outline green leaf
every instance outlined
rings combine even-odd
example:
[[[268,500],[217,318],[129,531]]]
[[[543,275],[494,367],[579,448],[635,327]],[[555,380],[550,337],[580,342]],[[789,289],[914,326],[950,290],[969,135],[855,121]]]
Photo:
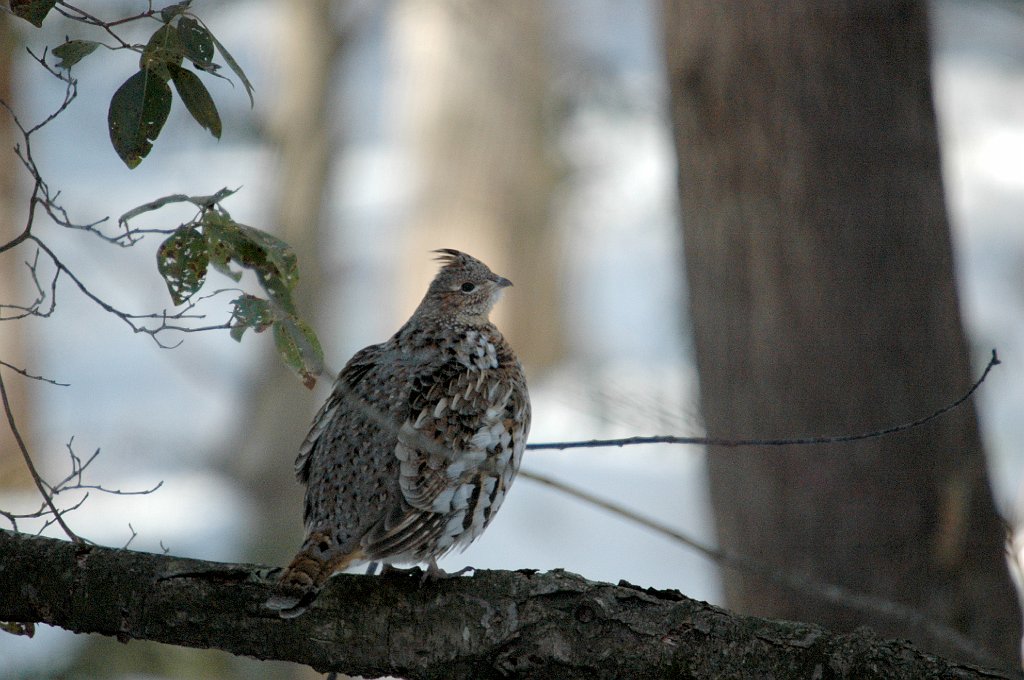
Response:
[[[161,18],[164,23],[169,23],[177,16],[188,10],[192,0],[182,0],[182,1],[169,5],[160,10]]]
[[[56,57],[63,60],[56,64],[57,68],[62,68],[69,69],[83,58],[93,52],[101,43],[93,41],[92,40],[69,40],[53,49],[52,54]]]
[[[169,24],[165,24],[154,33],[145,47],[140,57],[140,69],[147,69],[157,74],[166,81],[171,78],[170,67],[179,66],[183,63],[184,49],[181,43],[176,29]]]
[[[290,292],[298,282],[298,272],[297,259],[290,245],[282,240],[266,232],[246,225],[238,224],[238,226],[249,240],[257,246],[264,252],[266,260],[272,267],[264,268],[263,274],[272,279],[279,279],[284,289]]]
[[[208,91],[199,78],[190,71],[182,67],[170,66],[171,75],[176,89],[190,114],[204,128],[210,131],[213,136],[218,139],[221,137],[222,127],[221,120],[215,105]]]
[[[171,91],[166,83],[147,69],[142,69],[123,83],[113,95],[108,112],[108,124],[112,145],[119,156],[129,168],[136,168],[152,147],[152,141],[156,139],[168,117],[172,99]]]
[[[239,78],[246,90],[248,96],[250,100],[251,106],[254,106],[253,87],[244,72],[239,65],[223,45],[212,33],[209,33],[211,39],[224,60],[232,70]]]
[[[231,268],[231,262],[235,259],[230,237],[218,229],[212,228],[209,222],[204,222],[204,232],[206,236],[210,258],[210,264],[219,272],[238,282],[242,276],[242,272]]]
[[[276,237],[254,228],[237,223],[220,213],[209,212],[202,218],[213,267],[238,281],[241,274],[230,267],[231,262],[253,271],[264,289],[276,303],[290,313],[294,313],[294,305],[291,298],[291,292],[298,280],[297,260],[290,246]]]
[[[314,332],[304,321],[293,315],[274,321],[273,328],[275,345],[285,364],[298,374],[307,388],[312,389],[316,382],[316,376],[323,370],[323,353],[319,342]]]
[[[187,300],[203,286],[209,263],[209,256],[206,240],[202,233],[190,226],[185,226],[178,229],[162,243],[157,252],[157,267],[165,281],[174,304],[179,305]]]
[[[210,70],[213,65],[212,61],[214,54],[213,38],[209,31],[196,20],[188,17],[182,17],[177,25],[178,36],[186,57],[203,70]]]
[[[175,203],[188,202],[198,207],[208,209],[238,191],[225,188],[212,195],[202,196],[189,196],[182,194],[175,194],[162,197],[136,207],[121,215],[118,220],[118,225],[124,225],[130,220],[144,213],[157,210],[169,204]]]
[[[55,5],[57,0],[10,0],[9,6],[13,14],[28,21],[37,27],[41,27],[43,21],[49,12]]]
[[[229,333],[233,339],[240,342],[246,330],[252,328],[257,334],[264,331],[273,323],[274,318],[269,301],[249,294],[245,294],[232,301],[234,308],[232,314],[232,327]]]

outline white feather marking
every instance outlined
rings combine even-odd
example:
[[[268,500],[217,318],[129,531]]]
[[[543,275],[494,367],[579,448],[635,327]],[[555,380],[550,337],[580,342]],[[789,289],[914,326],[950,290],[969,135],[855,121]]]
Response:
[[[487,452],[482,449],[469,449],[461,452],[461,459],[465,461],[469,465],[477,465],[485,460],[487,456]]]
[[[468,505],[468,499],[472,490],[472,484],[463,484],[458,487],[452,500],[452,510],[464,510]]]
[[[449,465],[446,471],[448,478],[453,480],[459,478],[467,468],[467,462],[465,459],[461,459]]]
[[[423,425],[429,416],[429,412],[425,407],[420,413],[417,418],[413,425],[414,429],[420,429]]]
[[[491,514],[492,518],[494,514],[498,510],[504,499],[505,491],[504,484],[498,490],[495,495],[492,505],[493,508]]]
[[[497,478],[493,477],[488,477],[483,480],[484,484],[484,488],[482,494],[483,498],[481,500],[488,499],[494,490],[497,483]]]
[[[409,461],[415,452],[413,449],[400,441],[395,445],[395,455],[401,462]]]
[[[442,397],[438,402],[433,410],[433,414],[434,418],[440,418],[444,412],[448,405],[448,398]]]
[[[473,518],[470,525],[470,531],[474,537],[480,534],[484,527],[484,513],[486,508],[490,506],[490,498],[482,493],[473,513]]]
[[[495,435],[491,427],[486,426],[479,429],[473,436],[470,441],[470,445],[475,449],[485,450],[492,449],[498,443],[498,439]]]
[[[452,516],[447,523],[443,535],[455,537],[463,532],[463,524],[465,516],[465,511],[459,511],[452,515]]]
[[[435,512],[445,513],[451,511],[452,500],[456,490],[455,488],[450,486],[442,491],[434,500],[430,509]]]

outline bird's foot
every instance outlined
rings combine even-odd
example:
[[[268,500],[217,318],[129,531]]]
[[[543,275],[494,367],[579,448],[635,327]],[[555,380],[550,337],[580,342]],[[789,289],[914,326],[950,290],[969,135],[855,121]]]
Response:
[[[280,618],[285,619],[295,618],[305,613],[316,598],[318,593],[314,591],[308,592],[301,593],[285,592],[280,592],[272,596],[264,603],[264,607],[276,612]]]
[[[399,576],[409,576],[420,575],[421,584],[461,576],[476,569],[472,566],[468,566],[454,572],[447,572],[439,567],[434,559],[428,561],[426,569],[421,569],[420,567],[400,568],[387,563],[383,563],[380,576],[384,577]]]
[[[422,583],[458,577],[475,570],[473,566],[467,566],[455,572],[447,572],[439,567],[434,559],[430,559],[422,577]]]

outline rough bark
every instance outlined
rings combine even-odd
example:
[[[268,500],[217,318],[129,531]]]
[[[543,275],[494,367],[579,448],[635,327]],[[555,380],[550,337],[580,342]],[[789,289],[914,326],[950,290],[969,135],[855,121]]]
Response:
[[[908,642],[883,640],[866,630],[839,635],[813,625],[738,616],[674,592],[592,582],[567,572],[483,571],[473,576],[422,584],[418,574],[385,577],[337,576],[310,612],[295,620],[283,621],[261,606],[271,590],[272,571],[251,565],[227,564],[99,547],[0,531],[0,621],[46,623],[77,632],[113,636],[124,642],[143,639],[190,647],[213,648],[261,659],[278,659],[366,677],[446,678],[779,677],[879,678],[1001,678],[1009,675],[951,662],[916,650]]]
[[[686,264],[703,412],[709,434],[716,437],[779,437],[860,432],[914,419],[962,393],[971,377],[958,307],[929,75],[929,45],[924,1],[777,2],[665,0],[666,51],[671,87],[671,114],[678,153]],[[757,558],[784,570],[905,603],[962,632],[1010,662],[1019,654],[1020,617],[1003,558],[1003,531],[991,497],[973,408],[966,408],[910,433],[827,449],[803,447],[709,451],[711,492],[720,543],[726,550]],[[848,631],[863,622],[947,654],[948,649],[919,629],[866,620],[856,612],[736,573],[724,575],[728,606],[746,613],[813,621]]]

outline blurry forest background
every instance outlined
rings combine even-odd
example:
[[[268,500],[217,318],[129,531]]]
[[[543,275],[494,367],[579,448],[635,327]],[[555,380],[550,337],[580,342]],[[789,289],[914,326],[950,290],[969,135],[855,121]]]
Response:
[[[143,164],[129,172],[109,147],[105,112],[112,92],[136,66],[131,54],[98,52],[74,67],[81,93],[71,109],[32,141],[44,172],[81,222],[118,214],[157,196],[242,187],[226,204],[237,220],[276,233],[295,247],[300,265],[299,310],[314,322],[333,372],[357,349],[386,338],[409,316],[435,270],[428,251],[442,246],[467,250],[513,281],[495,317],[518,352],[530,378],[535,414],[532,442],[703,432],[686,290],[660,3],[617,0],[533,0],[495,5],[477,0],[327,1],[237,0],[194,3],[194,9],[242,64],[256,88],[254,112],[241,89],[207,78],[224,121],[224,137],[215,145],[176,102],[166,128]],[[189,334],[180,348],[165,351],[64,287],[53,318],[0,324],[0,359],[72,384],[67,388],[16,380],[20,421],[47,476],[66,475],[69,439],[80,456],[102,448],[89,477],[115,489],[163,487],[141,498],[95,495],[67,518],[79,534],[102,544],[148,550],[218,560],[284,564],[301,540],[301,493],[291,474],[294,453],[331,381],[309,392],[280,365],[269,337],[248,334],[239,346],[224,332]],[[1024,278],[1024,11],[1018,3],[943,0],[931,3],[932,77],[961,310],[976,374],[995,346],[1004,360],[975,398],[996,506],[1010,523],[1024,516]],[[521,479],[491,529],[465,553],[448,557],[441,567],[568,569],[592,579],[678,589],[692,597],[726,605],[721,576],[703,556],[550,489]],[[696,447],[652,446],[530,453],[523,467],[564,480],[652,516],[707,544],[715,541],[704,451]],[[0,636],[0,677],[305,677],[298,667],[136,642],[126,645],[41,627],[34,639]],[[122,251],[85,234],[50,229],[47,237],[97,294],[125,309],[148,313],[168,306],[167,293],[152,264],[156,240]],[[24,54],[23,46],[57,45],[74,29],[54,15],[39,32],[0,13],[0,95],[32,121],[58,103],[63,89]],[[21,229],[27,183],[10,156],[0,167],[0,234]],[[34,506],[35,494],[5,438],[0,459],[0,508]],[[0,259],[0,303],[25,295],[21,250]],[[880,422],[832,431],[736,432],[744,436],[840,434],[892,424]],[[91,8],[107,18],[138,11],[138,2],[103,2]],[[959,396],[959,386],[937,403],[905,405],[912,418]],[[800,452],[806,466],[843,448]],[[205,310],[218,323],[228,312],[216,304]],[[0,137],[11,147],[9,121],[2,119]],[[884,382],[875,385],[879,403],[889,398]]]

